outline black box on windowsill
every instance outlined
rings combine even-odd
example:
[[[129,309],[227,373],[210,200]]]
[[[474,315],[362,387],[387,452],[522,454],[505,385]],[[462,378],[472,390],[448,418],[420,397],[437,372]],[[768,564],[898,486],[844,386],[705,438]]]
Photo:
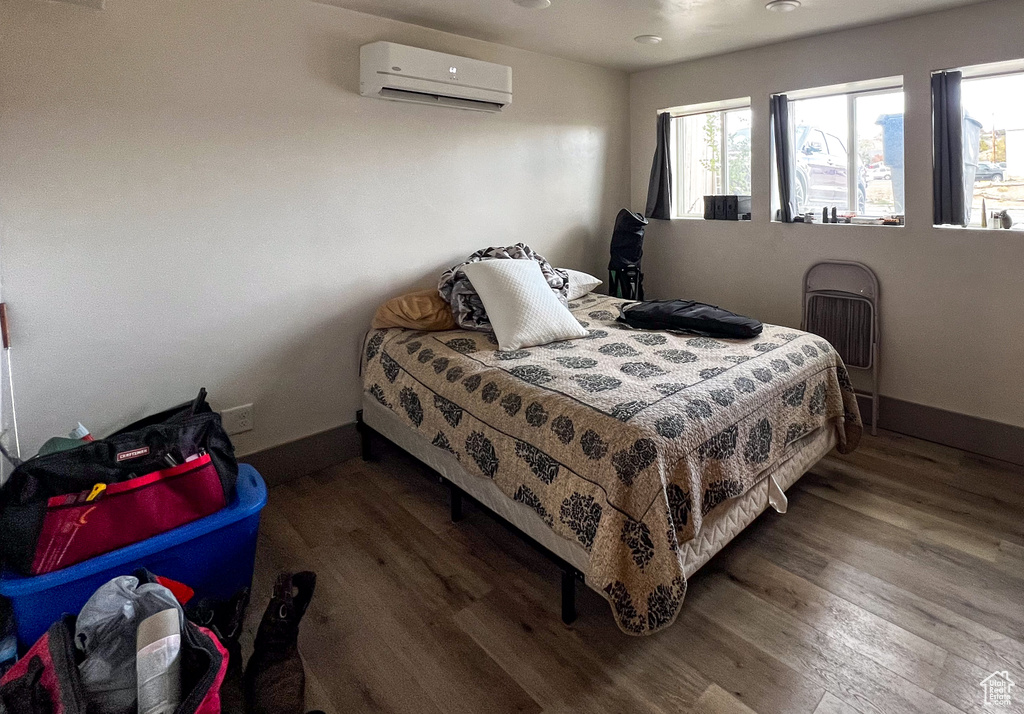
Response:
[[[744,220],[744,215],[748,221],[751,210],[751,195],[717,195],[713,196],[704,196],[704,220]]]
[[[747,195],[729,195],[725,197],[725,220],[740,220],[743,215],[751,213],[751,196]]]

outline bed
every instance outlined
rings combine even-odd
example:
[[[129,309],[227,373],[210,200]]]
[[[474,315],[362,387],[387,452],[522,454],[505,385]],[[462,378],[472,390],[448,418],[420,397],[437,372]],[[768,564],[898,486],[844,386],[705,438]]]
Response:
[[[588,337],[502,353],[490,333],[461,330],[425,332],[394,328],[368,332],[362,355],[363,400],[361,422],[427,464],[458,488],[533,539],[608,601],[618,626],[629,635],[648,635],[672,624],[682,605],[688,578],[770,505],[785,512],[785,490],[834,447],[844,454],[856,448],[862,429],[856,398],[841,358],[823,338],[789,328],[765,324],[762,334],[751,340],[727,340],[629,328],[615,319],[622,299],[590,294],[568,306],[588,332]]]

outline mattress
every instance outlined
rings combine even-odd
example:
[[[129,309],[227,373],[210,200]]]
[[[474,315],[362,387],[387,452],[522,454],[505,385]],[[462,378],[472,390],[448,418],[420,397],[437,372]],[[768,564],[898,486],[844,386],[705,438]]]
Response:
[[[619,627],[630,634],[649,634],[673,622],[685,595],[687,577],[770,501],[782,502],[783,476],[794,479],[834,445],[842,452],[854,449],[862,428],[853,390],[841,359],[828,343],[815,335],[768,324],[761,335],[751,340],[722,340],[629,328],[615,320],[621,300],[593,294],[569,305],[589,333],[586,338],[500,353],[491,334],[461,330],[427,333],[396,329],[370,331],[363,351],[364,420],[441,471],[456,474],[455,483],[513,522],[524,509],[557,538],[569,544],[550,548],[585,573],[588,584],[608,599]],[[417,439],[402,439],[401,432],[411,432]],[[485,491],[503,495],[487,501]],[[474,491],[480,481],[493,487]]]

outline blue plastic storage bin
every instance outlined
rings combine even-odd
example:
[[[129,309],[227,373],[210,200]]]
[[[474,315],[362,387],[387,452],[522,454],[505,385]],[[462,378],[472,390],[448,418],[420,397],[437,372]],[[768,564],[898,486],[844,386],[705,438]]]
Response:
[[[182,582],[193,588],[197,597],[228,598],[241,588],[251,586],[260,514],[267,501],[267,490],[262,478],[252,466],[240,464],[235,500],[219,512],[146,540],[63,569],[35,577],[27,577],[5,572],[0,578],[0,594],[11,601],[16,621],[19,649],[23,651],[33,644],[63,613],[77,613],[97,588],[114,577],[131,574],[136,568],[144,567],[156,574]]]

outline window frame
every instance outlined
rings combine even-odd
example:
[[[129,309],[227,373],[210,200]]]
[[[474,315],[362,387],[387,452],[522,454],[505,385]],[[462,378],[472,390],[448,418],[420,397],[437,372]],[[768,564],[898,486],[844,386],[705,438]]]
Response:
[[[684,121],[677,121],[685,118],[718,113],[720,117],[720,129],[719,148],[720,166],[717,177],[721,186],[727,187],[729,172],[727,121],[727,113],[741,111],[752,112],[752,105],[749,97],[671,108],[662,111],[669,113],[672,121],[672,128],[670,132],[670,164],[674,185],[672,219],[691,219],[704,217],[703,207],[698,213],[683,213],[684,182],[681,175],[682,167],[679,158],[679,151],[683,141]]]
[[[1024,58],[972,65],[944,70],[934,70],[930,73],[930,77],[940,72],[953,70],[961,72],[961,83],[1013,76],[1024,77]],[[965,226],[938,224],[932,223],[933,228],[943,229],[981,231],[987,232],[994,229],[991,226],[987,227],[970,223]],[[1015,223],[1009,231],[1016,232],[1024,232],[1024,224]],[[972,204],[974,196],[973,191],[970,196],[965,196],[965,200]],[[961,111],[966,113],[966,108],[961,103]],[[933,173],[935,172],[934,159],[933,155]]]
[[[794,116],[794,104],[799,101],[835,97],[845,97],[847,114],[847,130],[845,139],[816,127],[814,129],[820,132],[828,145],[828,136],[835,136],[845,145],[849,169],[852,154],[853,170],[847,170],[847,200],[850,211],[855,211],[859,207],[858,194],[858,182],[860,171],[860,158],[858,150],[851,152],[851,148],[856,146],[857,138],[857,117],[856,100],[860,97],[901,92],[906,100],[905,78],[901,75],[872,80],[800,90],[785,93],[789,100],[790,117]],[[772,209],[773,217],[778,207],[778,192],[775,188],[777,180],[776,148],[773,140],[772,145],[772,164],[773,205]],[[904,195],[904,218],[902,226],[906,224],[906,198]],[[792,129],[794,133],[794,141],[797,127],[793,125]],[[906,149],[904,144],[904,159],[906,154]]]
[[[857,144],[857,99],[861,97],[895,93],[897,90],[905,95],[904,85],[894,86],[856,90],[849,90],[802,97],[790,100],[790,114],[793,115],[793,103],[805,100],[838,97],[844,97],[846,101],[847,121],[846,138],[815,128],[823,135],[828,148],[830,135],[836,138],[844,148],[847,158],[847,210],[859,212],[858,188],[861,165],[859,151],[851,151]]]

